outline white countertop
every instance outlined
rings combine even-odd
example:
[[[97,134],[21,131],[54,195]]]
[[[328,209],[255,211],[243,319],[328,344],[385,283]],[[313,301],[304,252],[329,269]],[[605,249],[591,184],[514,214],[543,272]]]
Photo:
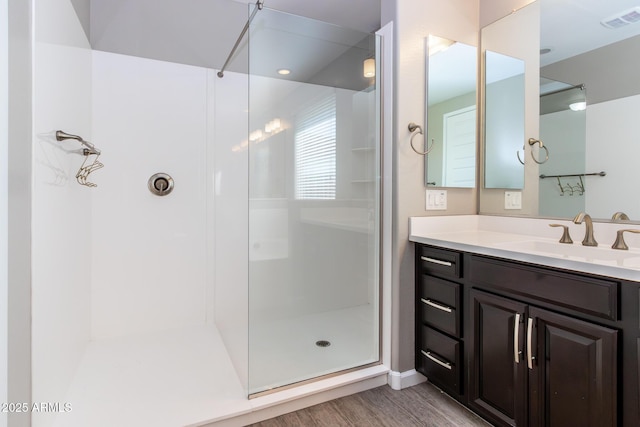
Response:
[[[581,246],[585,225],[574,225],[571,221],[475,215],[462,215],[460,216],[420,217],[410,218],[410,241],[470,252],[581,272],[640,282],[640,243],[637,234],[625,233],[625,238],[630,250],[614,250],[609,247],[615,239],[616,229],[639,227],[626,224],[594,223],[594,235],[600,243],[598,247]],[[559,239],[562,234],[562,229],[549,227],[550,223],[568,225],[574,244],[560,244]]]

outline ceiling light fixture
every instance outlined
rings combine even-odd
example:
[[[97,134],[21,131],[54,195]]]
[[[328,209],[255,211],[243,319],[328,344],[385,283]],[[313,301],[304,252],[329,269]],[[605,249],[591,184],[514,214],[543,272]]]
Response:
[[[277,73],[281,75],[289,75],[291,72],[291,70],[284,68],[282,68],[277,70]]]
[[[364,60],[363,65],[363,73],[364,77],[369,78],[375,77],[375,59],[373,58],[368,58]]]

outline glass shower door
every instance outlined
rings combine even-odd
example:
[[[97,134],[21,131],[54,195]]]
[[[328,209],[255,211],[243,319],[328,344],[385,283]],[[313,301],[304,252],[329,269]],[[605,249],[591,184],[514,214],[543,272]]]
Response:
[[[379,110],[374,68],[365,76],[364,64],[375,65],[376,36],[264,8],[253,19],[249,34],[249,119],[248,140],[249,164],[249,393],[253,394],[378,362],[380,350],[379,327]]]

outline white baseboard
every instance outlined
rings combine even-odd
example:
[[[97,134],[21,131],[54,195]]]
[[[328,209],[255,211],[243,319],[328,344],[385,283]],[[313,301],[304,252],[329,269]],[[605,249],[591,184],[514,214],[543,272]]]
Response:
[[[414,369],[404,372],[390,371],[388,375],[388,383],[391,388],[395,390],[400,390],[406,388],[425,382],[428,379]]]

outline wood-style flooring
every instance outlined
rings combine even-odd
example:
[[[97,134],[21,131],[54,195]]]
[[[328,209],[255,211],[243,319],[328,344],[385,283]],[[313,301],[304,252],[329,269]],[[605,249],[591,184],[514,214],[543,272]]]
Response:
[[[486,427],[490,425],[429,383],[424,383],[398,391],[387,386],[383,386],[320,404],[258,423],[250,427],[300,427],[315,426],[340,427],[355,426],[368,427],[379,426],[402,427],[422,426],[445,427]]]

